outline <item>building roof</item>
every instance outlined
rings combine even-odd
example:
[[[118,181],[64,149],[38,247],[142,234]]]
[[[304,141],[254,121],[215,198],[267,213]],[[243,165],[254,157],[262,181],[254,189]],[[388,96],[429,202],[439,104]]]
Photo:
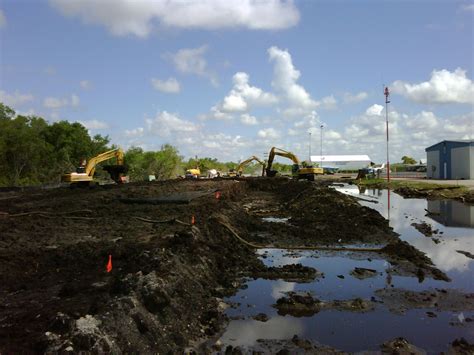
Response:
[[[318,162],[322,161],[335,162],[361,162],[371,161],[370,157],[367,155],[324,155],[323,154],[322,159],[320,155],[312,155],[311,157],[311,161]]]
[[[425,148],[425,151],[431,150],[434,147],[443,143],[451,143],[460,144],[461,146],[466,145],[472,145],[474,144],[474,140],[444,140],[442,141]]]

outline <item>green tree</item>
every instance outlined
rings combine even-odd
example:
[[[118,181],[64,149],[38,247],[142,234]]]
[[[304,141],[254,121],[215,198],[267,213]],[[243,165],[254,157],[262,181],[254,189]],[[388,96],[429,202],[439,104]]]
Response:
[[[91,138],[86,128],[79,123],[71,123],[67,121],[60,121],[54,123],[48,127],[44,135],[45,140],[54,147],[54,154],[50,157],[54,164],[50,173],[56,177],[56,182],[58,181],[61,174],[65,172],[72,171],[77,167],[82,160],[87,160],[101,153],[110,149],[107,145],[110,138],[97,135]],[[100,170],[96,171],[100,174]]]
[[[164,144],[159,151],[150,151],[144,152],[141,148],[135,147],[131,147],[125,154],[125,162],[129,168],[129,175],[131,180],[138,181],[145,180],[150,175],[154,175],[158,181],[175,177],[181,173],[181,164],[182,160],[176,147],[168,144]]]
[[[0,103],[0,120],[9,120],[14,118],[15,116],[15,111],[2,103]]]
[[[20,185],[59,182],[61,174],[74,170],[81,159],[88,159],[108,149],[109,138],[98,135],[91,138],[86,128],[80,124],[63,121],[57,122],[50,125],[42,117],[16,115],[12,108],[0,103],[0,185]]]
[[[143,160],[144,162],[144,153],[142,148],[136,147],[132,147],[126,151],[124,157],[125,163],[128,168],[128,174],[131,181],[143,181],[147,175],[145,170]]]
[[[43,137],[44,132],[47,127],[47,123],[42,118],[36,117],[17,116],[14,118],[8,118],[8,116],[12,117],[11,112],[2,108],[2,118],[0,121],[0,168],[2,179],[1,183],[12,186],[41,183],[51,165],[51,161],[48,159],[54,148],[46,142]],[[3,115],[7,111],[7,116]]]
[[[416,160],[411,157],[407,156],[403,156],[401,159],[403,164],[409,165],[412,164],[416,164],[417,162]]]

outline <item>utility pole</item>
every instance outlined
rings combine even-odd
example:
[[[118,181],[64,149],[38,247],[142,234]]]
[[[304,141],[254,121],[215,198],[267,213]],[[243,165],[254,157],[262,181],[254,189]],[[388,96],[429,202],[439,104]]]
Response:
[[[322,123],[320,126],[321,132],[320,130],[321,135],[320,142],[320,166],[322,169],[323,165],[323,130],[324,126]]]
[[[389,95],[390,95],[388,87],[385,87],[384,93],[385,97],[386,111],[386,137],[387,143],[386,141],[387,161],[387,181],[389,185],[390,183],[390,172],[389,153],[389,130],[388,111],[388,103],[390,103],[389,99]]]

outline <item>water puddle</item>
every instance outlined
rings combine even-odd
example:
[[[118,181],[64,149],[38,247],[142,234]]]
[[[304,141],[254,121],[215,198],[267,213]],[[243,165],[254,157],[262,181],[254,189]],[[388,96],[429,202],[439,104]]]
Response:
[[[474,260],[456,251],[466,251],[474,254],[474,206],[470,206],[457,201],[447,200],[406,199],[395,193],[390,192],[390,209],[388,209],[388,195],[387,190],[371,189],[365,189],[360,192],[357,186],[336,187],[336,190],[353,195],[372,198],[377,197],[379,203],[375,204],[359,201],[359,204],[375,209],[387,219],[390,215],[389,222],[395,232],[399,233],[401,238],[426,254],[438,268],[447,273],[452,280],[446,287],[462,289],[474,293]],[[438,230],[437,234],[432,237],[426,237],[411,224],[425,222],[432,226],[432,230]],[[440,240],[439,245],[432,239]]]
[[[474,208],[455,201],[428,201],[424,199],[405,199],[392,192],[390,198],[390,210],[387,203],[387,190],[367,190],[360,192],[356,186],[343,186],[335,189],[359,198],[359,204],[375,209],[386,217],[390,216],[390,225],[401,238],[427,254],[438,268],[447,273],[453,282],[438,281],[431,279],[426,279],[420,283],[416,277],[403,277],[390,274],[390,263],[377,256],[345,252],[333,253],[317,251],[291,252],[284,250],[260,250],[265,265],[276,266],[298,263],[315,268],[325,276],[309,283],[286,282],[281,280],[249,280],[246,288],[226,300],[236,305],[226,311],[232,320],[220,340],[225,345],[239,346],[245,348],[257,345],[257,339],[291,339],[294,335],[346,351],[379,350],[379,345],[388,340],[400,336],[430,353],[445,351],[454,339],[462,337],[474,343],[474,322],[466,323],[465,318],[474,318],[474,311],[462,312],[434,311],[434,317],[427,314],[428,309],[411,309],[402,314],[392,312],[383,304],[378,304],[375,309],[366,313],[349,312],[331,309],[321,311],[310,317],[281,316],[273,305],[288,292],[309,292],[318,299],[327,301],[359,298],[366,299],[376,296],[375,290],[401,288],[416,291],[431,289],[457,289],[466,292],[474,292],[474,260],[456,251],[461,250],[474,254]],[[434,237],[426,237],[411,225],[422,222],[430,224],[437,233]],[[355,268],[376,270],[367,278],[358,278],[351,274]],[[264,322],[253,319],[258,313],[265,313],[270,320]],[[439,243],[434,243],[433,238],[439,239]]]

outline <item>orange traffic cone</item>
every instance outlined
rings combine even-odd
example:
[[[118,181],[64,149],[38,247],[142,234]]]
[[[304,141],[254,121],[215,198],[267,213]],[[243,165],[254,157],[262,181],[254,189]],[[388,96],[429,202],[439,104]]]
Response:
[[[112,255],[109,255],[108,263],[107,264],[106,269],[107,273],[111,272],[112,270]]]

